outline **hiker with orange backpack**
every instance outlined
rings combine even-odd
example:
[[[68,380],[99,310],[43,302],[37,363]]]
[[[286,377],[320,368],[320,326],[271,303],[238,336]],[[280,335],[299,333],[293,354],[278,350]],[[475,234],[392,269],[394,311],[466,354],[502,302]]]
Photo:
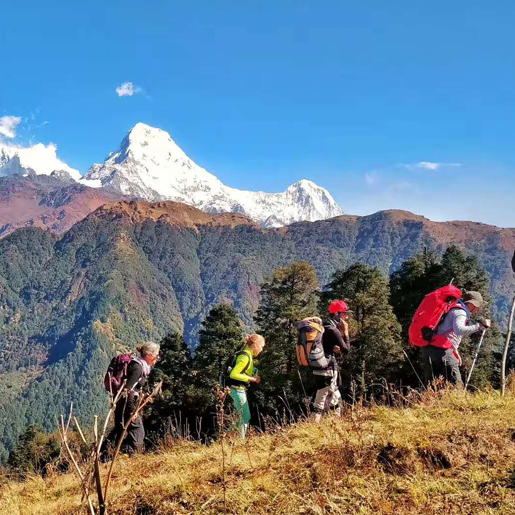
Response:
[[[336,357],[344,354],[350,350],[350,343],[348,327],[348,316],[349,312],[347,304],[343,300],[332,301],[329,307],[329,317],[323,327],[321,319],[314,317],[305,319],[298,323],[297,357],[300,365],[309,367],[313,372],[316,391],[313,402],[313,407],[315,415],[315,422],[320,422],[323,413],[332,409],[339,415],[341,411],[341,395],[339,389],[340,384],[339,367]]]
[[[456,286],[449,285],[427,295],[417,310],[409,330],[410,344],[422,347],[422,354],[424,365],[424,376],[426,385],[440,376],[459,386],[463,385],[460,371],[461,361],[458,350],[462,338],[479,332],[483,332],[492,326],[489,319],[482,318],[476,323],[470,322],[470,317],[479,313],[484,304],[482,295],[478,292],[470,291],[463,293]]]
[[[139,356],[131,354],[122,354],[114,357],[110,364],[104,380],[106,390],[115,398],[121,387],[124,391],[119,398],[115,410],[115,425],[105,442],[112,442],[116,445],[123,433],[124,427],[137,409],[142,388],[146,385],[147,380],[152,368],[156,363],[159,357],[160,346],[154,342],[148,341],[136,348]],[[131,454],[137,451],[143,451],[145,432],[141,416],[137,416],[128,427],[124,443],[124,450]]]

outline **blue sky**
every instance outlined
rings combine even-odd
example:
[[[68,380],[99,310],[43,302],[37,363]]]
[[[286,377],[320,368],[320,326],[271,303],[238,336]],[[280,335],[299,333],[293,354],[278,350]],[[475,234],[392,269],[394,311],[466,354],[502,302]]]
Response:
[[[0,116],[22,117],[14,143],[56,142],[60,159],[83,172],[115,149],[129,128],[139,121],[165,129],[190,157],[232,187],[280,191],[300,178],[308,178],[329,189],[347,213],[368,214],[380,209],[403,208],[437,220],[470,219],[515,228],[514,196],[515,44],[515,3],[504,0],[493,2],[440,1],[420,2],[405,0],[354,2],[341,0],[313,1],[173,1],[169,0],[64,2],[32,1],[4,2],[0,8],[1,29]],[[129,81],[142,90],[131,96],[119,96],[114,89]]]

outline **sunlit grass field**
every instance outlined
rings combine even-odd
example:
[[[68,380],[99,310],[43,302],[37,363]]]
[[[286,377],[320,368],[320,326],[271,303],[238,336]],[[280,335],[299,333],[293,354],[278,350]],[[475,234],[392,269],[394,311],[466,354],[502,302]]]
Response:
[[[182,440],[169,443],[156,452],[135,457],[122,457],[117,464],[110,496],[109,514],[220,514],[434,514],[515,514],[515,394],[510,391],[504,399],[494,390],[471,394],[453,390],[430,392],[404,401],[401,407],[359,406],[349,407],[342,418],[329,416],[318,426],[308,420],[252,436],[245,442],[230,437],[208,446]],[[47,478],[29,477],[23,482],[4,480],[0,493],[0,514],[5,515],[51,515],[88,513],[81,501],[81,491],[78,479],[73,473],[51,473]]]

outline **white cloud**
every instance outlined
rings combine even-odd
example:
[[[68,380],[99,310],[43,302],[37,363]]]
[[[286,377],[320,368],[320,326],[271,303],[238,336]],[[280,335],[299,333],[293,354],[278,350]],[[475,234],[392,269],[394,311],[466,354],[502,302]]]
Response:
[[[136,85],[131,82],[125,82],[120,86],[116,88],[116,93],[117,93],[119,97],[128,96],[132,96],[134,95],[142,92],[142,88]]]
[[[412,170],[419,169],[431,171],[435,171],[443,167],[458,167],[462,166],[461,163],[446,163],[436,162],[422,161],[418,163],[413,163],[402,165],[407,169]]]
[[[11,159],[15,156],[18,156],[21,165],[27,168],[31,168],[38,174],[49,175],[56,170],[63,170],[69,173],[75,180],[79,180],[81,176],[80,172],[72,168],[57,157],[57,148],[55,144],[51,143],[47,145],[40,143],[25,147],[20,146],[7,143],[0,142],[0,154],[2,153]]]
[[[441,163],[430,162],[426,161],[422,161],[416,165],[419,169],[420,168],[428,170],[436,170],[441,167]]]
[[[11,116],[4,116],[0,118],[0,134],[6,137],[11,139],[15,138],[16,134],[17,127],[22,121],[21,117]]]

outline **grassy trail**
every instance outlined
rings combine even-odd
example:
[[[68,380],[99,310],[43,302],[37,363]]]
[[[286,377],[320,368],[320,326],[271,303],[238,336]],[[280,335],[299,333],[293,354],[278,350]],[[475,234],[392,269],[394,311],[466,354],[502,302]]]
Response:
[[[455,391],[449,391],[439,394],[429,393],[409,407],[394,408],[376,407],[350,409],[342,419],[327,417],[319,426],[306,422],[268,433],[251,437],[246,444],[238,440],[225,440],[226,463],[225,483],[222,469],[222,447],[220,442],[207,447],[188,442],[181,442],[155,453],[120,460],[114,477],[109,514],[217,514],[226,512],[233,514],[424,514],[452,515],[515,514],[515,395],[511,392],[503,399],[495,392],[481,392],[473,395]],[[74,474],[56,475],[44,479],[30,478],[24,482],[5,482],[0,489],[0,515],[66,515],[86,513],[80,502],[80,488]],[[224,482],[228,505],[224,506]]]

